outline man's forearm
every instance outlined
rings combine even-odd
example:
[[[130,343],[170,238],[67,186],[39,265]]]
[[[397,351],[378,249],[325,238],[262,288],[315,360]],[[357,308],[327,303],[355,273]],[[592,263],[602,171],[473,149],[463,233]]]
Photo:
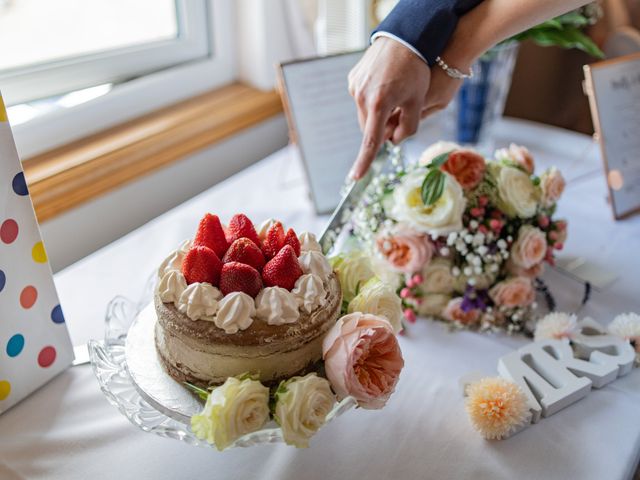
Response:
[[[430,65],[435,62],[435,58],[441,54],[454,31],[460,17],[468,12],[483,0],[401,0],[392,11],[374,31],[374,35],[380,32],[387,32],[407,43]]]

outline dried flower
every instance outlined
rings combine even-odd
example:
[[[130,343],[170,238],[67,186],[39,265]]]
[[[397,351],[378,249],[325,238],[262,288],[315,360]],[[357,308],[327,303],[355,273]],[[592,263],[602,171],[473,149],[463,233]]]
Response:
[[[529,412],[526,396],[520,387],[511,381],[498,377],[493,378],[487,377],[468,385],[466,389],[467,398],[465,404],[466,410],[475,429],[487,439],[500,439],[505,437],[518,426],[523,424],[528,420]]]
[[[609,332],[612,334],[634,343],[636,352],[640,353],[640,315],[633,313],[625,313],[617,316],[608,327]]]

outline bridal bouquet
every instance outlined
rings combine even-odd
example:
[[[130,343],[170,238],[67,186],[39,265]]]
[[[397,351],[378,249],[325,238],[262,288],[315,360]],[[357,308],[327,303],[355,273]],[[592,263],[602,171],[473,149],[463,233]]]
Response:
[[[543,272],[545,263],[554,264],[554,251],[563,249],[567,233],[567,222],[553,218],[556,206],[566,184],[561,174],[555,167],[536,175],[532,154],[524,147],[515,145],[497,150],[492,159],[486,159],[477,152],[448,142],[438,142],[424,151],[418,163],[404,168],[396,158],[391,172],[378,175],[367,188],[362,201],[352,214],[351,231],[368,254],[364,255],[360,250],[342,255],[333,262],[342,282],[343,290],[353,289],[355,298],[362,289],[370,289],[367,278],[374,277],[393,287],[402,299],[405,320],[413,323],[417,315],[434,317],[448,322],[453,326],[484,330],[524,331],[535,310],[536,280]]]

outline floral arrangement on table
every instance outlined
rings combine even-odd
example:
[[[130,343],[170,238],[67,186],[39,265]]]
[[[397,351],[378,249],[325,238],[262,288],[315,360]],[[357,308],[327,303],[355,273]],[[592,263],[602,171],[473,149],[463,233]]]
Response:
[[[378,175],[368,186],[360,203],[353,212],[350,228],[360,250],[340,255],[332,261],[343,285],[347,311],[359,309],[359,303],[373,292],[386,289],[385,303],[390,310],[393,303],[390,290],[400,294],[405,319],[413,323],[418,315],[435,317],[455,327],[488,330],[525,331],[536,307],[536,279],[543,273],[545,263],[554,264],[554,251],[562,250],[567,234],[567,222],[554,218],[557,202],[563,193],[565,182],[559,170],[553,167],[536,176],[534,158],[525,147],[514,145],[497,150],[492,159],[486,159],[477,152],[450,142],[438,142],[425,150],[418,163],[404,167],[398,158],[392,159],[391,171]]]

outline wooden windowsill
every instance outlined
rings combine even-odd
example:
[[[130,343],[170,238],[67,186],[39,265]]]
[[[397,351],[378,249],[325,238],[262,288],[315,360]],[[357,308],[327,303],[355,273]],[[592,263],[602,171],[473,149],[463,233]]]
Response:
[[[280,98],[275,91],[264,92],[236,83],[162,109],[91,136],[27,159],[23,163],[26,177],[38,219],[43,222],[96,197],[221,141],[241,131],[282,112]]]

